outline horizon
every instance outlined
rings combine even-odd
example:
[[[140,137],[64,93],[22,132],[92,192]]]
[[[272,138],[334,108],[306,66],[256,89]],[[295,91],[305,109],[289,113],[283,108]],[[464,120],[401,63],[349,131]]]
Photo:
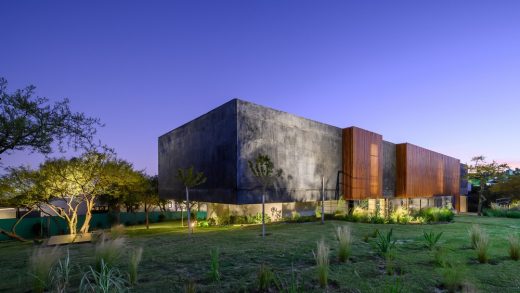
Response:
[[[489,161],[508,162],[512,168],[520,167],[518,125],[517,111],[520,107],[520,20],[516,14],[520,7],[520,1],[503,1],[500,6],[492,1],[451,2],[443,1],[417,3],[412,1],[376,2],[330,2],[326,4],[308,1],[260,2],[243,3],[239,1],[155,2],[147,5],[130,2],[49,3],[4,1],[0,6],[0,24],[7,29],[0,50],[0,77],[7,78],[9,92],[34,84],[37,95],[54,101],[69,97],[72,109],[100,119],[106,126],[98,130],[98,138],[117,152],[118,156],[150,174],[157,174],[157,143],[158,137],[237,97],[243,100],[337,127],[357,126],[383,135],[383,139],[395,143],[408,142],[468,162],[473,156],[484,155]],[[25,164],[37,166],[45,156],[18,151],[2,157],[3,167]]]

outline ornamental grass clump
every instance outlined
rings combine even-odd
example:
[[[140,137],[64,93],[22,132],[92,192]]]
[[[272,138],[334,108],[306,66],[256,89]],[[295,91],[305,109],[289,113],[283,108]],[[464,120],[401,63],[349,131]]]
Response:
[[[211,264],[211,268],[210,275],[212,280],[215,281],[220,281],[219,259],[219,249],[217,248],[210,250]]]
[[[142,259],[143,248],[139,247],[134,249],[130,250],[129,261],[129,273],[128,271],[129,277],[129,281],[131,285],[133,285],[137,284],[138,274],[138,267]]]
[[[392,253],[395,247],[396,241],[396,240],[392,238],[393,230],[394,229],[389,229],[391,230],[384,235],[381,232],[377,231],[377,238],[375,241],[376,246],[381,256],[386,258],[392,255]]]
[[[100,267],[95,269],[89,265],[89,270],[85,273],[84,273],[80,283],[79,291],[82,293],[93,293],[124,292],[128,291],[128,282],[124,276],[117,268],[108,266],[102,258],[101,260]]]
[[[320,286],[323,288],[327,287],[328,282],[329,266],[329,257],[330,251],[329,247],[325,243],[323,239],[317,242],[317,250],[313,251],[314,259],[315,257],[318,279]]]
[[[489,259],[488,250],[489,252],[489,237],[483,230],[475,244],[475,249],[477,253],[477,258],[480,263],[486,263]]]
[[[348,259],[351,253],[353,238],[352,240],[351,230],[349,226],[342,226],[340,227],[336,227],[336,236],[339,244],[338,251],[338,257],[340,262],[346,262]]]
[[[512,260],[518,261],[520,258],[520,241],[518,236],[511,235],[508,237],[509,249],[509,254]]]
[[[425,244],[426,246],[429,250],[433,250],[436,246],[437,248],[437,244],[443,233],[444,232],[441,232],[437,234],[434,232],[433,231],[428,233],[424,231],[423,234],[425,240]]]
[[[102,263],[107,266],[110,267],[114,266],[119,260],[125,247],[125,238],[118,238],[108,239],[106,235],[103,234],[100,238],[95,248],[95,264],[96,268],[100,270]]]
[[[442,278],[442,282],[444,286],[448,292],[458,292],[462,288],[464,284],[465,274],[465,269],[459,264],[453,264],[455,265],[448,266],[441,270],[441,274]]]
[[[471,246],[474,250],[476,247],[477,243],[484,232],[483,231],[480,227],[479,225],[472,225],[468,232],[470,238],[471,244]]]
[[[38,248],[34,249],[29,261],[29,274],[32,278],[33,284],[33,292],[43,292],[47,289],[51,288],[52,282],[52,272],[54,267],[56,263],[59,259],[60,255],[58,248],[54,247],[55,248]]]
[[[257,285],[258,291],[263,292],[268,291],[271,286],[275,283],[275,276],[271,269],[266,265],[262,264],[259,269],[257,276]]]
[[[61,293],[68,292],[68,288],[70,283],[70,276],[72,269],[70,262],[70,258],[69,251],[67,248],[67,253],[65,259],[60,259],[53,269],[51,278],[52,288],[52,292]]]

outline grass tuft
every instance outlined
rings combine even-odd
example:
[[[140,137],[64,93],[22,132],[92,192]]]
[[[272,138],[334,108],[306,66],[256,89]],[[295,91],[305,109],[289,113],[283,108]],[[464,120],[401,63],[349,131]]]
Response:
[[[483,232],[479,225],[472,225],[468,231],[469,236],[470,238],[471,246],[474,250],[476,247],[477,243],[479,240]]]
[[[430,250],[436,249],[434,248],[437,247],[438,242],[443,233],[444,232],[441,232],[437,234],[434,232],[433,231],[428,233],[424,231],[423,234],[425,241],[426,247]]]
[[[139,247],[134,249],[133,248],[130,252],[129,259],[129,281],[131,285],[133,285],[137,284],[138,276],[138,267],[142,259],[143,247]]]
[[[509,249],[509,254],[512,260],[518,261],[520,258],[520,241],[518,237],[518,236],[511,235],[508,237]]]
[[[315,253],[313,250],[314,257],[316,262],[318,279],[319,283],[322,288],[326,288],[328,283],[329,265],[329,258],[330,250],[328,246],[326,245],[323,239],[317,242],[317,249]]]
[[[43,292],[51,287],[52,281],[52,274],[53,268],[60,256],[60,253],[57,247],[51,248],[36,248],[34,249],[29,261],[29,274],[33,280],[33,292]]]
[[[483,231],[482,232],[478,238],[477,242],[475,244],[475,249],[477,253],[477,258],[480,263],[484,263],[488,262],[489,258],[489,238],[487,234]]]
[[[212,281],[216,281],[216,282],[220,281],[219,259],[219,249],[217,248],[210,250],[211,264],[211,269],[210,274]]]
[[[349,226],[342,226],[340,227],[336,227],[336,236],[339,243],[338,256],[340,262],[346,262],[348,259],[351,253],[353,238],[352,240],[351,229]]]
[[[376,231],[378,236],[375,242],[377,248],[381,256],[385,257],[386,258],[391,255],[392,252],[395,247],[396,240],[392,238],[393,233],[393,229],[390,229],[384,236],[380,231]]]
[[[94,293],[103,292],[126,292],[128,289],[128,283],[124,276],[117,268],[108,266],[102,258],[99,269],[95,269],[91,266],[89,266],[89,269],[83,276],[80,283],[80,292],[90,292]]]
[[[257,285],[258,291],[263,292],[264,292],[268,291],[275,282],[275,276],[271,269],[266,265],[262,264],[259,269],[257,276]]]
[[[67,292],[70,282],[70,277],[72,268],[70,262],[70,256],[68,248],[67,253],[65,259],[60,259],[53,269],[52,274],[51,281],[53,289],[52,292],[61,293]]]
[[[442,280],[444,287],[450,292],[458,292],[464,283],[465,275],[465,269],[461,265],[457,264],[458,265],[453,265],[443,268],[441,272]]]
[[[125,238],[116,238],[108,239],[104,233],[99,240],[95,248],[95,265],[97,269],[101,269],[103,264],[109,267],[113,266],[117,263],[120,258],[125,247]]]

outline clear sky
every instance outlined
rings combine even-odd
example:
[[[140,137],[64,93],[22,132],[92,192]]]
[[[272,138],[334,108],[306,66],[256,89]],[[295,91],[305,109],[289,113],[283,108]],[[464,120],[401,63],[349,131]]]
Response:
[[[7,78],[12,89],[35,84],[39,95],[54,99],[70,98],[73,109],[102,119],[106,126],[99,131],[99,139],[114,148],[121,157],[152,174],[157,173],[157,137],[235,97],[340,127],[357,126],[382,134],[384,139],[393,142],[409,142],[468,161],[475,154],[520,166],[520,0],[416,1],[304,1],[300,0],[218,1],[4,1],[0,3],[0,76]],[[4,165],[37,164],[42,157],[18,152],[3,158]]]

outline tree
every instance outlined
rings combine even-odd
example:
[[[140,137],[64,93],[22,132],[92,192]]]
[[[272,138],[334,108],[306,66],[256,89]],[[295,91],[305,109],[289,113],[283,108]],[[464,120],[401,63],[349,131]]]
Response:
[[[107,151],[103,153],[95,152],[88,152],[78,157],[70,159],[61,158],[57,159],[50,159],[44,162],[40,167],[40,182],[42,189],[42,194],[45,204],[53,213],[62,218],[67,222],[70,234],[76,234],[77,230],[78,214],[78,209],[82,203],[86,208],[85,220],[79,231],[81,233],[88,233],[92,216],[92,210],[96,202],[100,195],[117,193],[122,187],[133,183],[132,181],[133,177],[129,178],[128,174],[132,174],[133,170],[132,165],[124,160],[116,159],[112,152]]]
[[[487,163],[484,156],[476,156],[470,160],[474,163],[468,166],[468,178],[474,180],[478,180],[480,185],[478,203],[478,216],[482,215],[482,207],[484,203],[487,199],[485,195],[486,190],[488,182],[492,180],[499,180],[503,178],[505,170],[509,168],[507,164],[499,164],[493,160],[491,163]]]
[[[513,199],[520,199],[520,174],[516,175],[514,175],[509,177],[503,181],[496,184],[491,187],[491,192],[492,192],[497,195],[499,195],[503,197],[507,197]]]
[[[206,182],[206,178],[203,172],[194,172],[193,166],[187,169],[178,169],[177,179],[181,181],[185,188],[186,198],[186,203],[188,215],[188,226],[189,234],[191,237],[192,231],[191,221],[190,217],[191,211],[189,196],[189,189],[202,184]]]
[[[26,149],[46,154],[52,152],[52,147],[55,143],[61,152],[65,146],[72,147],[76,150],[80,148],[87,149],[93,146],[93,138],[96,132],[96,127],[102,126],[99,119],[88,117],[82,112],[72,112],[69,107],[69,103],[67,99],[50,104],[47,98],[34,96],[35,86],[29,86],[24,89],[17,90],[13,93],[7,93],[7,80],[0,77],[0,155],[7,152]]]
[[[13,239],[21,241],[25,241],[25,239],[16,233],[16,227],[29,213],[38,208],[38,203],[40,202],[37,177],[37,171],[35,171],[25,167],[20,167],[18,168],[8,168],[6,173],[0,180],[0,206],[16,208],[18,213],[20,213],[20,209],[25,209],[24,213],[20,216],[18,218],[9,231],[0,228],[0,234],[3,234]]]
[[[282,170],[278,169],[275,173],[274,165],[269,157],[265,155],[260,154],[254,161],[248,161],[249,167],[255,177],[261,185],[262,191],[262,237],[265,238],[265,200],[267,188],[273,185],[277,177],[280,177],[282,174]]]
[[[160,204],[159,200],[158,191],[158,176],[157,175],[153,176],[144,176],[144,185],[145,187],[141,196],[141,202],[143,203],[145,214],[145,220],[146,228],[149,229],[149,214],[150,210],[152,210]]]

